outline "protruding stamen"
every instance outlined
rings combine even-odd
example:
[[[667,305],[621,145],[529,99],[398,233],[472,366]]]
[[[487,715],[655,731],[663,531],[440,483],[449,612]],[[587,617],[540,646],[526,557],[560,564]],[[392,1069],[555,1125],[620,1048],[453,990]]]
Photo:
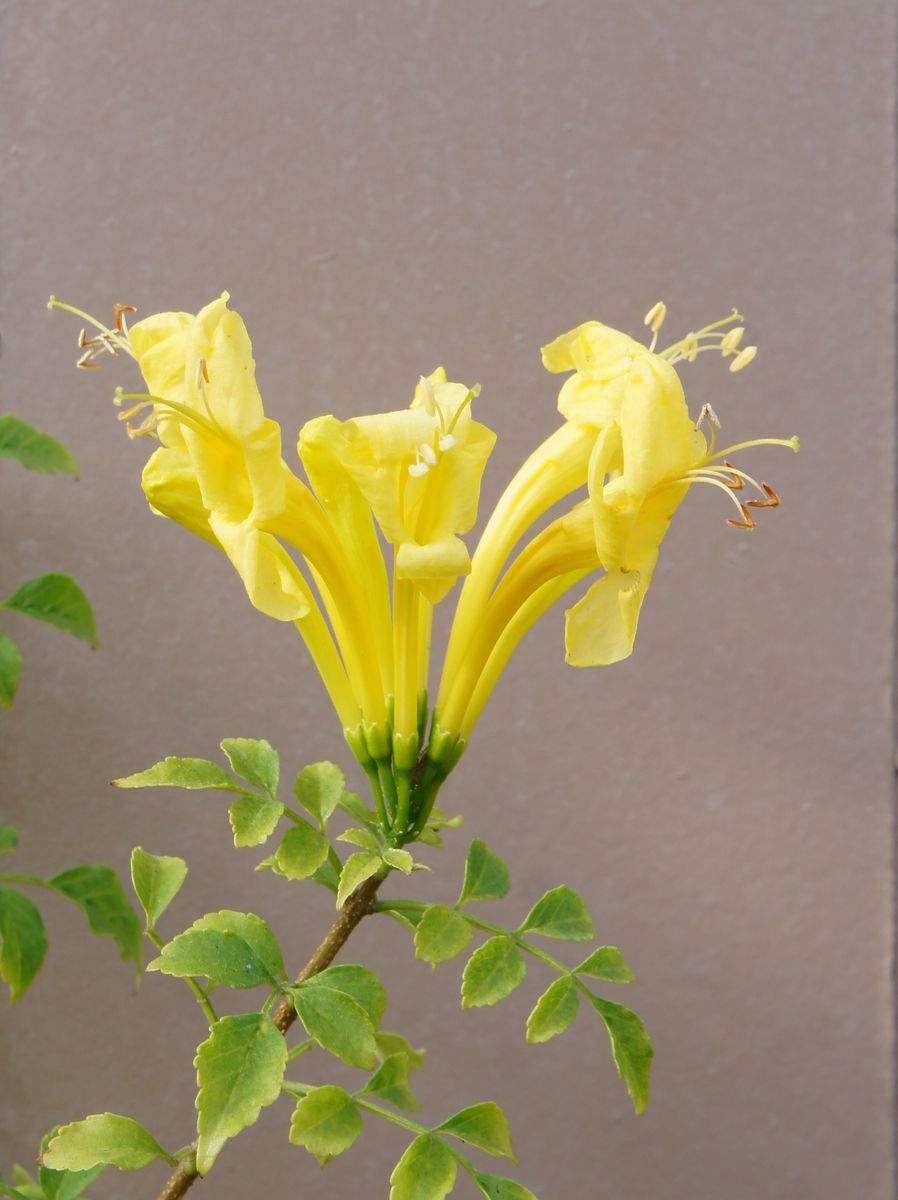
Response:
[[[727,524],[737,528],[742,528],[752,530],[756,528],[756,523],[751,513],[748,509],[745,504],[740,504],[739,506],[743,515],[743,519],[727,518]]]
[[[645,316],[644,323],[646,326],[650,327],[653,335],[650,347],[650,351],[654,351],[659,332],[665,320],[667,313],[666,304],[662,301],[657,301],[650,309]]]
[[[739,352],[730,364],[729,368],[730,372],[735,373],[743,369],[752,362],[757,353],[757,346],[748,346]]]
[[[741,326],[727,332],[721,339],[720,348],[723,356],[727,357],[731,354],[735,354],[739,346],[745,333],[745,328]]]
[[[127,337],[128,330],[126,322],[124,318],[124,313],[133,313],[137,311],[136,307],[132,305],[115,304],[114,309],[115,324],[118,332]]]
[[[417,477],[421,477],[429,471],[429,466],[425,463],[416,460],[416,462],[409,465],[408,470],[410,476]]]
[[[76,361],[76,367],[80,369],[99,369],[99,363],[92,361],[96,352],[94,348],[90,348]]]
[[[781,503],[778,494],[772,486],[761,480],[761,487],[766,496],[764,500],[754,499],[745,502],[752,507],[778,507]]]
[[[691,363],[696,360],[699,350],[699,343],[697,335],[693,332],[689,332],[682,341],[680,352],[683,358]]]
[[[728,468],[730,473],[729,476],[724,475],[724,480],[731,489],[736,490],[741,490],[745,485],[745,479],[740,471],[739,472],[729,460],[724,460],[724,466]]]
[[[715,411],[710,403],[704,403],[695,424],[695,429],[698,430],[701,426],[703,421],[707,420],[714,430],[721,430],[721,423]]]

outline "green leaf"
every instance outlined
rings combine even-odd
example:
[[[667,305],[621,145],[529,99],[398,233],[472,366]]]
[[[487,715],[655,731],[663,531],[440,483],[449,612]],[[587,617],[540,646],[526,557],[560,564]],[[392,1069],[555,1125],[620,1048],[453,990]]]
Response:
[[[370,1078],[364,1089],[364,1094],[372,1095],[407,1111],[417,1111],[420,1107],[418,1100],[407,1083],[408,1077],[413,1068],[408,1055],[400,1052],[388,1056]]]
[[[451,959],[467,947],[472,937],[471,927],[465,919],[448,906],[436,904],[431,906],[426,910],[415,931],[415,953],[417,958],[434,965]]]
[[[236,774],[253,785],[259,787],[275,800],[279,784],[280,766],[278,753],[266,739],[226,738],[220,744]]]
[[[186,758],[169,756],[146,770],[113,781],[114,786],[121,788],[137,788],[161,786],[191,789],[214,789],[241,792],[245,791],[222,766],[212,761],[198,758]]]
[[[131,876],[134,890],[145,912],[148,930],[153,930],[159,919],[180,890],[188,873],[188,868],[184,859],[176,856],[156,856],[137,846],[131,852]]]
[[[590,1000],[604,1023],[611,1045],[613,1055],[619,1074],[626,1084],[637,1114],[644,1112],[648,1102],[651,1067],[654,1051],[642,1020],[635,1013],[623,1006],[591,994]]]
[[[535,1194],[518,1182],[492,1174],[480,1172],[474,1172],[473,1177],[483,1196],[490,1200],[538,1200]]]
[[[323,761],[305,767],[297,775],[294,787],[296,799],[311,816],[323,826],[332,814],[343,796],[345,781],[342,770],[333,762]]]
[[[339,807],[355,819],[378,831],[380,827],[379,822],[374,812],[361,798],[358,794],[348,791],[343,791],[339,801]]]
[[[180,977],[206,976],[213,985],[222,985],[234,988],[251,988],[264,983],[275,987],[286,978],[281,952],[274,934],[265,921],[255,915],[228,910],[205,915],[166,945],[159,956],[148,964],[146,969]]]
[[[51,1139],[42,1157],[44,1165],[54,1170],[84,1171],[100,1164],[112,1165],[123,1171],[136,1171],[159,1158],[174,1166],[175,1160],[145,1128],[131,1118],[105,1113],[90,1116],[83,1120],[62,1126]]]
[[[381,842],[374,832],[368,829],[353,827],[338,835],[336,840],[354,845],[373,853],[379,854],[381,850]]]
[[[0,634],[0,705],[7,707],[11,706],[17,690],[21,669],[21,655],[15,642],[5,635]]]
[[[94,617],[88,600],[76,582],[68,575],[57,573],[48,573],[28,581],[20,586],[0,607],[13,611],[50,624],[96,646],[97,634]]]
[[[407,1039],[401,1035],[393,1032],[380,1031],[375,1034],[378,1055],[384,1059],[395,1054],[405,1054],[410,1064],[410,1071],[419,1070],[424,1064],[426,1052],[422,1049],[415,1049]]]
[[[16,828],[11,825],[0,825],[0,853],[5,853],[14,850],[18,845],[18,833]]]
[[[30,900],[16,892],[0,887],[0,976],[9,988],[11,1003],[18,1001],[31,985],[41,966],[47,950],[48,943],[44,925],[39,911]]]
[[[239,797],[232,802],[229,808],[229,817],[234,836],[234,845],[239,848],[256,846],[264,843],[276,828],[284,812],[283,804],[266,796],[246,794]]]
[[[337,892],[339,883],[339,875],[331,862],[327,859],[316,871],[311,878],[317,882],[328,888],[335,893]]]
[[[292,990],[297,1013],[308,1033],[325,1050],[350,1065],[369,1070],[376,1065],[376,1047],[374,1027],[363,1006],[345,992],[329,987],[309,983]]]
[[[38,1175],[43,1194],[42,1200],[78,1200],[93,1181],[106,1170],[106,1164],[101,1163],[89,1169],[81,1171],[53,1170],[43,1165],[39,1167]],[[46,1137],[42,1146],[42,1154],[57,1131],[55,1129],[52,1135]]]
[[[419,1136],[412,1142],[395,1167],[390,1178],[391,1187],[390,1200],[441,1200],[453,1190],[456,1176],[456,1160],[443,1142],[432,1134],[428,1133]]]
[[[518,932],[528,932],[551,938],[574,941],[589,940],[595,936],[593,921],[582,899],[571,889],[565,885],[561,885],[546,892],[533,907]]]
[[[115,940],[123,960],[134,962],[139,970],[142,962],[141,939],[141,926],[114,869],[103,865],[81,865],[57,874],[48,881],[58,892],[81,908],[87,918],[90,930],[97,935],[109,935]]]
[[[493,1156],[514,1159],[510,1132],[507,1120],[501,1108],[493,1102],[484,1102],[464,1109],[455,1114],[436,1128],[435,1132],[448,1134]]]
[[[328,857],[329,845],[326,837],[304,821],[291,827],[284,836],[274,856],[279,873],[291,880],[305,879],[312,875]]]
[[[197,1171],[201,1175],[207,1174],[225,1142],[255,1122],[262,1107],[269,1105],[278,1098],[287,1060],[286,1041],[273,1022],[262,1014],[252,1013],[221,1018],[212,1028],[210,1038],[199,1046],[195,1060],[199,1090],[196,1102],[198,1117]]]
[[[350,1148],[362,1130],[362,1116],[355,1102],[343,1088],[332,1085],[316,1088],[298,1102],[291,1122],[289,1138],[293,1144],[304,1146],[309,1152],[321,1159],[330,1159]]]
[[[307,987],[321,986],[330,987],[347,994],[365,1009],[365,1011],[376,1029],[387,1006],[387,994],[377,975],[358,964],[347,963],[334,965],[323,970],[309,980]]]
[[[461,990],[463,1008],[479,1007],[493,1004],[509,995],[523,980],[526,974],[526,963],[512,937],[505,935],[498,935],[489,939],[472,954],[464,969]]]
[[[14,459],[27,469],[47,474],[68,473],[77,478],[78,467],[71,453],[53,437],[38,430],[17,416],[7,413],[0,415],[0,456]]]
[[[474,838],[469,849],[466,862],[462,889],[457,903],[461,905],[476,900],[499,899],[507,895],[510,887],[509,871],[505,862],[487,848],[484,842]]]
[[[415,865],[411,854],[407,851],[399,849],[385,849],[382,853],[383,861],[393,868],[398,870],[407,875],[411,873]]]
[[[616,983],[627,983],[633,981],[634,976],[621,953],[617,948],[609,946],[603,946],[594,951],[575,969],[573,973]]]
[[[382,869],[383,862],[380,856],[366,852],[359,852],[349,856],[344,864],[340,879],[336,902],[338,908],[342,907],[345,901],[355,890],[359,885]]]
[[[574,980],[569,976],[564,976],[552,983],[539,998],[527,1021],[526,1037],[528,1042],[532,1044],[543,1043],[563,1032],[574,1022],[579,1010],[579,994]]]

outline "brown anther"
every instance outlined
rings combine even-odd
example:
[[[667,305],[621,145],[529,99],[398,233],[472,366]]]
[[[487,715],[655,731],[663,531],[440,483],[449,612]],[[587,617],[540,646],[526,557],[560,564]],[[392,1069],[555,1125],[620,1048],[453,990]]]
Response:
[[[197,360],[195,385],[198,389],[201,387],[202,381],[209,382],[209,376],[205,357],[202,357]]]
[[[739,472],[729,460],[724,460],[724,466],[730,470],[731,476],[724,481],[727,487],[733,490],[741,490],[745,485],[745,481]]]
[[[749,500],[745,503],[754,507],[778,507],[780,504],[780,498],[772,486],[761,480],[761,487],[766,495],[764,500],[757,499]]]
[[[95,348],[88,348],[85,352],[76,362],[76,367],[80,369],[99,369],[99,364],[95,362],[91,361],[95,353]]]
[[[114,309],[114,313],[116,328],[119,333],[127,335],[127,329],[122,314],[127,313],[133,313],[137,311],[135,306],[129,305],[115,304]]]
[[[745,504],[740,504],[739,506],[745,520],[740,520],[733,518],[727,518],[727,524],[737,528],[752,529],[756,528],[756,523],[751,513],[747,508]]]
[[[77,344],[79,348],[83,349],[90,344],[86,336],[86,329],[82,328],[79,334]]]

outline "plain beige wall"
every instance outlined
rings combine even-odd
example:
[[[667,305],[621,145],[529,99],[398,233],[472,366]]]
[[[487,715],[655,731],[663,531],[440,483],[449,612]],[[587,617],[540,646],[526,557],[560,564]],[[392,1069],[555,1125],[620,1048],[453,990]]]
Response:
[[[468,823],[416,889],[433,900],[453,895],[469,837],[482,836],[512,862],[511,917],[562,878],[588,898],[603,939],[622,947],[639,976],[625,999],[645,1017],[658,1049],[652,1105],[634,1119],[599,1030],[587,1017],[551,1046],[525,1048],[522,1022],[544,976],[494,1011],[460,1013],[455,964],[430,975],[397,927],[367,922],[351,951],[390,980],[389,1023],[432,1049],[420,1088],[428,1119],[489,1096],[508,1109],[526,1181],[545,1200],[885,1200],[891,1193],[891,658],[894,8],[883,0],[556,2],[218,2],[48,1],[4,4],[3,405],[65,437],[83,467],[79,484],[0,469],[4,588],[45,568],[74,569],[95,603],[103,645],[96,655],[48,630],[9,619],[26,659],[20,698],[2,718],[3,817],[22,827],[21,869],[49,872],[94,856],[124,868],[132,845],[185,856],[193,868],[170,931],[214,907],[250,908],[271,920],[298,965],[331,914],[326,899],[252,873],[255,855],[232,850],[223,804],[208,798],[111,793],[106,781],[171,753],[212,754],[222,735],[269,736],[291,770],[322,756],[350,763],[311,666],[289,631],[253,613],[226,561],[148,513],[137,485],[145,447],[127,443],[109,405],[115,371],[91,377],[72,370],[76,324],[43,308],[50,291],[103,315],[119,300],[149,311],[197,307],[226,287],[250,326],[266,405],[291,437],[308,416],[405,405],[418,373],[444,361],[453,376],[484,385],[478,413],[501,435],[484,486],[484,511],[521,458],[553,424],[557,382],[539,366],[539,344],[588,317],[637,331],[646,308],[663,296],[677,332],[741,307],[762,353],[749,372],[732,380],[715,359],[685,376],[691,403],[713,402],[733,438],[800,432],[804,453],[759,455],[752,461],[781,487],[784,505],[752,536],[727,528],[717,495],[690,496],[669,536],[632,661],[600,672],[563,666],[561,612],[544,621],[513,663],[444,799]],[[0,1169],[29,1156],[48,1125],[106,1109],[132,1114],[173,1147],[189,1139],[194,1091],[191,1057],[204,1025],[176,982],[152,975],[133,996],[125,969],[50,897],[51,955],[31,996],[4,1014]],[[225,1152],[203,1196],[381,1197],[403,1140],[387,1131],[323,1172],[285,1140],[286,1105]],[[97,1197],[151,1197],[163,1170],[102,1181]]]

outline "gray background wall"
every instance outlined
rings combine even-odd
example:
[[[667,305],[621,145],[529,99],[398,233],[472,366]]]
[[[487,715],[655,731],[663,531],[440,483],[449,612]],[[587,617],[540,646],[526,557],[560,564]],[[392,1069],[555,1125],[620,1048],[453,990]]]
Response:
[[[561,612],[543,622],[511,666],[445,799],[467,822],[419,890],[435,900],[454,894],[468,838],[481,835],[513,863],[512,917],[561,878],[586,896],[604,939],[623,948],[639,975],[627,999],[645,1017],[658,1049],[652,1105],[634,1119],[599,1031],[586,1020],[552,1046],[525,1048],[521,1027],[542,975],[496,1011],[459,1012],[454,965],[430,976],[398,928],[368,922],[352,951],[391,981],[388,1023],[432,1048],[420,1089],[428,1117],[492,1096],[509,1111],[526,1182],[545,1200],[599,1196],[675,1200],[883,1200],[891,1194],[891,617],[894,204],[894,8],[881,0],[558,2],[205,3],[48,2],[4,4],[3,405],[65,438],[83,467],[78,485],[2,469],[3,587],[51,566],[75,571],[96,605],[103,647],[97,652],[10,618],[27,660],[19,699],[2,718],[3,814],[23,829],[22,869],[49,872],[92,856],[124,867],[132,844],[186,856],[193,869],[169,932],[214,907],[250,908],[272,921],[297,965],[331,916],[327,900],[252,873],[253,853],[233,851],[223,805],[211,798],[111,793],[106,781],[171,753],[211,755],[222,735],[269,736],[291,770],[322,756],[349,760],[300,643],[250,609],[226,561],[147,512],[137,482],[145,451],[126,442],[108,401],[117,375],[73,371],[75,323],[43,309],[50,291],[101,314],[125,300],[144,311],[197,307],[226,287],[252,332],[263,396],[289,436],[312,414],[404,405],[416,376],[441,360],[455,377],[483,383],[479,414],[501,434],[484,486],[484,512],[522,456],[553,425],[556,384],[539,366],[539,344],[593,316],[637,333],[646,308],[663,296],[677,332],[741,306],[762,352],[749,372],[733,380],[715,359],[687,373],[691,401],[713,401],[733,438],[800,432],[804,453],[755,457],[785,501],[753,536],[727,528],[717,494],[691,496],[672,528],[632,661],[600,672],[563,666]],[[133,1114],[171,1146],[187,1141],[193,1118],[192,1052],[205,1026],[176,982],[152,975],[135,996],[108,946],[89,941],[76,917],[48,899],[51,957],[30,998],[4,1015],[0,1164],[27,1157],[48,1125],[105,1109]],[[286,1106],[225,1152],[203,1194],[226,1200],[246,1195],[382,1196],[403,1140],[384,1128],[324,1173],[285,1140]],[[161,1187],[164,1171],[101,1181],[98,1197],[148,1197]]]

